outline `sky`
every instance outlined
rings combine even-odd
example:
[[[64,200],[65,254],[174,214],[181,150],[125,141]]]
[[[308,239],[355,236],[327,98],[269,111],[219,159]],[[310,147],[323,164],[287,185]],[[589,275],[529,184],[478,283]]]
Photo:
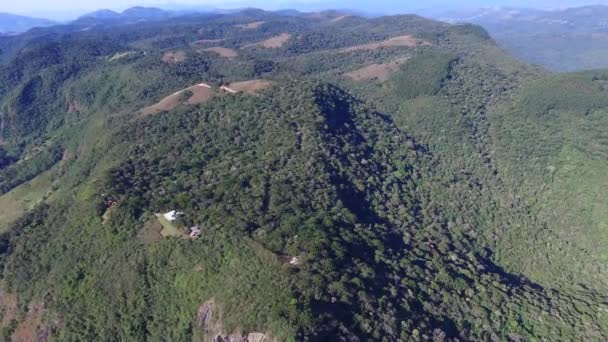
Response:
[[[44,17],[59,20],[68,20],[88,12],[103,8],[111,9],[120,11],[133,6],[151,6],[174,9],[182,9],[198,7],[229,8],[254,7],[273,10],[278,9],[293,8],[303,10],[317,10],[333,8],[346,9],[353,9],[376,14],[388,14],[412,12],[427,12],[440,9],[447,10],[467,8],[492,7],[496,6],[519,7],[551,9],[580,6],[591,4],[603,4],[608,5],[608,0],[597,0],[593,1],[579,0],[282,0],[138,0],[18,0],[0,0],[0,12],[5,12]]]

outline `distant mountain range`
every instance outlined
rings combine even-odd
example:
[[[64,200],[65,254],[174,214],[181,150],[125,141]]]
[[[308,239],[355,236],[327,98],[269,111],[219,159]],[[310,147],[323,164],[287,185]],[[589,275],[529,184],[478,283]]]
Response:
[[[514,23],[516,22],[520,24],[512,27],[513,30],[526,29],[530,27],[521,25],[537,25],[540,29],[546,25],[553,25],[552,29],[571,30],[596,29],[605,29],[608,16],[608,6],[596,5],[552,11],[547,11],[525,8],[485,8],[473,10],[453,11],[444,14],[438,17],[448,22],[469,22],[478,23],[486,25],[494,25],[505,26],[506,22]]]
[[[0,33],[17,33],[26,31],[34,27],[44,27],[51,26],[57,23],[47,19],[36,18],[11,14],[7,13],[0,13]]]
[[[90,18],[97,19],[107,20],[126,19],[153,19],[166,18],[172,16],[175,12],[163,10],[158,8],[146,7],[133,7],[125,10],[121,13],[106,9],[100,10],[83,15],[77,20],[90,19]]]
[[[454,11],[435,16],[438,19],[452,23],[461,23],[466,22],[481,25],[500,43],[515,55],[529,62],[541,65],[553,70],[565,71],[608,67],[608,7],[599,5],[564,9],[555,11],[545,11],[533,9],[513,8],[488,8],[473,10]]]
[[[453,10],[442,13],[426,13],[428,17],[451,23],[472,23],[484,27],[500,44],[514,55],[530,63],[537,64],[554,71],[570,71],[586,69],[608,68],[608,6],[595,5],[550,11],[528,8],[498,7],[473,9]],[[240,9],[224,10],[206,6],[189,8],[177,7],[170,9],[162,9],[150,7],[133,7],[120,12],[104,9],[86,14],[57,29],[61,31],[75,31],[100,26],[132,24],[144,21],[154,21],[165,20],[184,15],[201,14],[214,15],[239,13],[249,15],[259,14],[259,10],[251,9]],[[51,26],[59,23],[48,20],[0,13],[0,35],[10,35],[24,32],[32,28]],[[339,10],[314,13],[332,16],[347,15],[368,16],[352,10]],[[309,13],[290,9],[271,12],[278,15],[306,17]]]
[[[133,7],[120,12],[118,12],[107,9],[98,10],[81,16],[69,24],[78,25],[89,25],[92,23],[101,23],[126,24],[144,20],[159,20],[194,12],[196,11],[172,11],[149,7]],[[47,19],[36,18],[5,13],[0,13],[0,34],[6,35],[25,32],[32,28],[39,27],[46,27],[56,25],[61,23]]]
[[[273,13],[277,15],[290,16],[307,16],[311,13],[290,9],[280,10],[273,12],[265,12],[255,8],[221,9],[204,6],[188,8],[173,9],[169,10],[151,7],[144,7],[139,6],[129,8],[121,12],[106,9],[102,9],[85,14],[72,21],[61,23],[45,19],[37,19],[8,14],[5,14],[6,20],[0,13],[0,36],[21,33],[35,27],[50,26],[62,24],[62,28],[58,28],[59,31],[76,31],[84,28],[89,29],[94,26],[101,25],[122,25],[138,23],[144,21],[152,21],[165,20],[186,15],[227,15],[239,13],[246,15],[256,15],[266,13]],[[363,16],[365,14],[350,10],[326,10],[328,11],[316,12],[316,14],[330,17],[334,16],[349,15],[359,15]]]

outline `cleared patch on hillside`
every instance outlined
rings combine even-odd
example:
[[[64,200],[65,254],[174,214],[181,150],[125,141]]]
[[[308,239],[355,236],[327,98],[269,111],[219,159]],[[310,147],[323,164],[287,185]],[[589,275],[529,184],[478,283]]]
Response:
[[[428,46],[432,44],[424,40],[421,40],[409,35],[400,36],[391,38],[384,41],[354,46],[347,48],[342,50],[342,52],[350,52],[368,50],[373,50],[385,48],[396,47],[409,47]]]
[[[222,89],[230,93],[234,93],[243,92],[253,94],[266,88],[267,88],[273,84],[273,82],[266,80],[250,80],[248,81],[234,82],[223,86]]]
[[[164,111],[168,111],[174,108],[178,105],[183,102],[181,92],[183,91],[179,91],[166,97],[161,100],[155,104],[151,106],[147,107],[142,110],[142,113],[145,115],[159,113]]]
[[[142,242],[147,245],[155,243],[162,240],[164,236],[160,233],[163,229],[163,226],[157,218],[152,218],[145,223],[143,228],[138,232],[137,237]]]
[[[357,82],[362,81],[377,80],[382,82],[387,80],[396,72],[407,62],[408,58],[404,58],[396,60],[387,63],[379,64],[373,64],[350,72],[345,74],[344,76],[352,80]]]
[[[257,43],[251,44],[244,46],[245,48],[247,47],[260,46],[266,48],[279,48],[281,47],[288,42],[291,37],[291,34],[287,33],[282,33],[282,34]]]
[[[210,86],[204,83],[200,83],[196,85],[188,88],[185,90],[193,94],[188,98],[187,103],[193,105],[202,103],[207,101],[211,99],[216,93]]]
[[[165,238],[173,237],[182,238],[188,238],[188,235],[181,229],[173,223],[168,220],[164,218],[162,214],[155,214],[156,218],[160,225],[162,225],[162,229],[160,232],[161,236]]]
[[[17,326],[12,336],[12,341],[22,341],[27,342],[32,341],[49,341],[50,333],[49,329],[43,326],[43,320],[46,309],[44,303],[37,303],[30,306],[24,319]]]
[[[162,61],[169,64],[174,64],[184,62],[186,59],[186,53],[183,51],[171,51],[163,53],[163,54],[161,58]]]
[[[176,92],[164,98],[155,104],[142,109],[141,113],[145,115],[149,115],[171,110],[183,103],[193,104],[197,104],[205,102],[211,99],[216,93],[212,88],[212,87],[204,83],[200,83]]]
[[[13,189],[0,197],[0,233],[12,223],[28,211],[32,209],[46,197],[51,190],[52,183],[55,173],[56,167],[44,172],[33,179]]]
[[[3,327],[9,326],[13,320],[17,319],[18,301],[17,297],[14,293],[10,292],[5,289],[4,285],[0,285],[0,311],[2,320],[1,321]]]
[[[248,23],[246,24],[240,24],[235,26],[239,28],[241,29],[250,30],[251,30],[259,28],[261,25],[265,23],[265,21],[257,21],[255,22]]]
[[[228,48],[222,47],[209,47],[211,48],[206,48],[199,51],[201,51],[212,52],[217,54],[221,56],[221,57],[230,58],[235,58],[238,56],[238,52],[236,50]]]

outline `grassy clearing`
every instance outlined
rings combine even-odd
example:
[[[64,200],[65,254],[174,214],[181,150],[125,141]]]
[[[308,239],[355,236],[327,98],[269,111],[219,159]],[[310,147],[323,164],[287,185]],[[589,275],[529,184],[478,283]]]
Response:
[[[171,237],[186,238],[187,236],[183,231],[182,229],[181,229],[171,222],[165,219],[162,215],[163,214],[155,214],[156,217],[158,221],[163,227],[163,228],[160,232],[161,235],[166,238]]]
[[[43,173],[31,180],[17,187],[4,195],[0,196],[0,232],[4,231],[10,224],[47,197],[51,189],[54,172],[54,168]]]
[[[365,50],[373,50],[385,48],[396,47],[408,47],[427,46],[431,45],[428,41],[420,40],[412,36],[406,35],[391,38],[387,40],[379,42],[353,46],[342,50],[342,52],[351,52]]]

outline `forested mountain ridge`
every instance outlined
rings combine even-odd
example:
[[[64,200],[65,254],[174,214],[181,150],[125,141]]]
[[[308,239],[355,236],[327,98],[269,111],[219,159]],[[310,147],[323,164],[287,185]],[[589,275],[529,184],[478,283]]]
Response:
[[[433,22],[413,15],[368,19],[331,13],[290,16],[253,10],[227,15],[188,16],[125,26],[97,27],[83,31],[61,26],[0,41],[11,49],[0,69],[0,244],[2,332],[5,339],[114,340],[224,340],[228,339],[267,340],[605,340],[608,333],[605,254],[606,235],[606,164],[604,72],[555,76],[511,58],[480,27]],[[192,226],[200,226],[201,238],[188,238]],[[161,215],[173,211],[181,213],[174,222]]]

